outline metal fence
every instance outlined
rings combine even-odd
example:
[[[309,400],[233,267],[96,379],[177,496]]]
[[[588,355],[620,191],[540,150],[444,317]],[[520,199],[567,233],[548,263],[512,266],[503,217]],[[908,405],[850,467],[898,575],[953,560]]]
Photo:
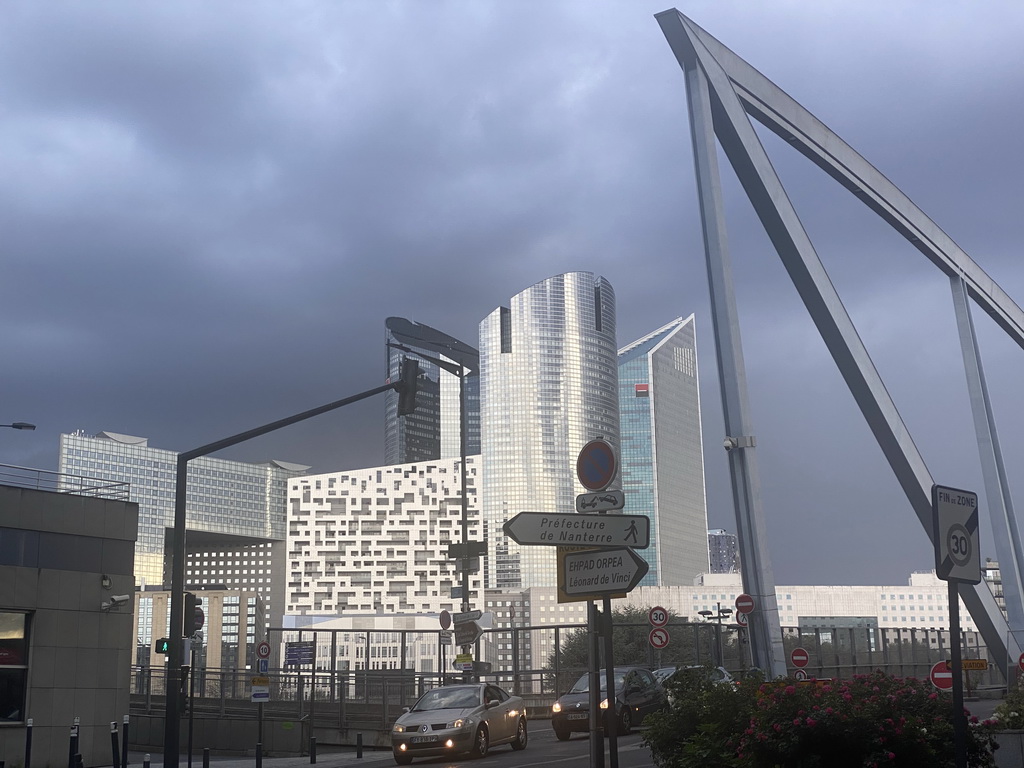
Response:
[[[267,712],[302,719],[386,725],[423,692],[442,683],[463,680],[464,673],[449,667],[455,649],[445,644],[444,632],[403,630],[276,630],[272,630],[273,662],[268,673],[270,693]],[[950,632],[930,629],[828,628],[802,629],[782,628],[786,659],[797,646],[807,651],[808,663],[803,669],[809,677],[842,679],[879,670],[895,676],[927,679],[933,664],[950,658]],[[501,628],[485,632],[474,651],[476,660],[488,659],[473,675],[524,697],[532,714],[547,714],[551,702],[586,672],[586,659],[579,656],[578,646],[587,629],[583,625]],[[709,664],[724,667],[739,679],[750,671],[750,652],[743,633],[734,626],[698,623],[673,623],[668,626],[672,641],[659,652],[645,642],[649,625],[617,625],[617,664],[640,664],[653,668]],[[225,713],[256,711],[249,697],[254,669],[196,669],[190,682],[195,710]],[[163,708],[164,668],[135,667],[132,676],[133,707],[147,711]],[[965,673],[966,688],[1003,685],[1005,669],[990,659],[989,670]],[[978,633],[964,632],[960,640],[964,658],[988,658]],[[314,652],[310,663],[288,664],[288,643],[312,641]]]

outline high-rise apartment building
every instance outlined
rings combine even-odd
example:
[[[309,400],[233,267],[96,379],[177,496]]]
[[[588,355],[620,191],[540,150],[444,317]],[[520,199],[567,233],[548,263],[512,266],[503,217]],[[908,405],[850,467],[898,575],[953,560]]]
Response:
[[[740,573],[740,559],[737,535],[722,529],[710,529],[708,533],[708,544],[710,559],[710,573]]]
[[[691,585],[699,575],[708,571],[707,524],[699,388],[694,315],[685,319],[679,318],[619,350],[618,363],[622,487],[626,503],[623,513],[647,515],[651,520],[651,546],[637,551],[651,566],[641,585]]]
[[[480,324],[482,505],[488,551],[485,581],[488,588],[509,589],[554,585],[557,580],[555,547],[520,547],[503,534],[502,524],[521,511],[568,512],[575,510],[575,496],[584,490],[575,477],[575,461],[580,450],[588,441],[601,437],[619,449],[618,367],[616,359],[615,296],[609,281],[588,272],[571,272],[545,279],[513,297],[509,306],[496,309]]]
[[[229,589],[243,589],[258,592],[274,624],[284,609],[286,499],[288,479],[308,470],[309,466],[273,461],[257,465],[206,456],[189,461],[185,578],[186,585],[221,585]],[[93,436],[80,432],[60,435],[59,472],[130,484],[130,500],[139,504],[138,536],[135,552],[136,585],[170,585],[177,452],[150,447],[147,439],[104,431]]]
[[[386,344],[389,380],[394,381],[398,378],[403,358],[407,357],[419,361],[420,371],[416,410],[404,416],[398,414],[399,393],[390,390],[384,394],[385,405],[384,464],[390,465],[457,457],[461,455],[460,431],[462,427],[461,418],[459,376],[440,367],[428,358],[439,359],[443,362],[455,362],[441,351],[450,345],[449,353],[459,357],[476,358],[476,349],[434,329],[399,318],[388,318],[386,325]],[[474,367],[465,369],[466,435],[465,455],[480,454],[479,371]],[[420,343],[413,343],[410,333],[416,336]]]

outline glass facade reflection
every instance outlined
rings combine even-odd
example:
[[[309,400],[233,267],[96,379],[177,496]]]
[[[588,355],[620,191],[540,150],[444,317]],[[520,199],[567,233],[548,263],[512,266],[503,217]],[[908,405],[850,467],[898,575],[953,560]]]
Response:
[[[708,539],[694,315],[684,320],[680,318],[619,350],[619,404],[621,431],[621,474],[626,503],[624,514],[644,514],[651,519],[651,547],[637,551],[651,566],[641,586],[693,585],[695,577],[708,571]]]
[[[619,448],[619,408],[617,385],[615,295],[608,280],[588,272],[572,272],[545,279],[512,298],[510,306],[498,308],[480,323],[480,401],[482,476],[482,507],[488,551],[485,581],[488,588],[515,589],[556,584],[556,548],[543,546],[518,546],[501,531],[505,521],[521,511],[570,512],[575,510],[575,496],[585,490],[575,478],[576,455],[588,441],[600,437]]]
[[[257,590],[268,606],[279,612],[283,606],[283,584],[277,585],[277,595],[272,595],[274,568],[283,570],[286,523],[287,480],[308,470],[308,466],[275,461],[256,465],[206,456],[191,460],[188,467],[186,584],[221,584],[234,588],[248,587]],[[147,438],[104,432],[90,436],[80,432],[61,435],[59,472],[130,484],[130,500],[139,504],[139,520],[135,559],[136,584],[158,586],[170,583],[170,532],[173,528],[177,452],[149,447]],[[277,546],[277,558],[271,555]]]

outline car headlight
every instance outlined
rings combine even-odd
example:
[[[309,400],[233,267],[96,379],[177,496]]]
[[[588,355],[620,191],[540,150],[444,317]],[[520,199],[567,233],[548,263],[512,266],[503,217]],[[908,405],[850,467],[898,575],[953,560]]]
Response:
[[[393,727],[393,733],[404,733],[406,729],[404,725],[396,723]]]
[[[454,728],[461,728],[465,726],[471,726],[473,722],[472,718],[458,718],[458,719],[448,722],[445,727],[449,729]]]
[[[600,708],[604,710],[608,708],[608,700],[606,697],[600,704]]]
[[[562,709],[560,704],[557,700],[552,706],[552,711],[553,713],[557,713],[561,712]]]

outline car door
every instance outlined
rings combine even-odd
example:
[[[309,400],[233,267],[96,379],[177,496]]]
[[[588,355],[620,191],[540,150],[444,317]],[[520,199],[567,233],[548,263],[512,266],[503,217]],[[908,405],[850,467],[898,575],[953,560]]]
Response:
[[[651,673],[647,670],[639,669],[633,671],[635,686],[638,690],[637,697],[637,706],[639,710],[640,720],[660,707],[661,699],[659,687]]]
[[[488,725],[490,732],[490,738],[492,742],[509,739],[513,734],[514,725],[510,723],[511,718],[510,713],[511,708],[508,694],[496,686],[486,685],[484,696],[485,703],[497,699],[498,705],[487,710],[488,716]]]

